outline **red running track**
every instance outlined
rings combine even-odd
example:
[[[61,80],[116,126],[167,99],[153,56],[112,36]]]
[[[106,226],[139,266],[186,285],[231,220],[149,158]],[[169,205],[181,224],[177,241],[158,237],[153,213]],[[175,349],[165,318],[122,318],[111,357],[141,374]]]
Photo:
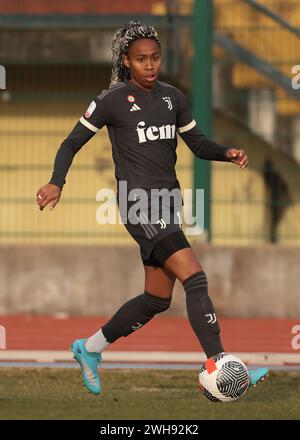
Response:
[[[70,344],[74,339],[87,337],[94,333],[108,320],[102,317],[74,317],[62,319],[46,316],[20,316],[0,316],[0,324],[6,328],[6,349],[11,350],[68,350]],[[296,335],[292,334],[292,327],[300,324],[300,320],[272,319],[220,319],[220,324],[222,331],[222,339],[225,350],[232,352],[255,352],[296,353],[292,346],[292,338]],[[121,338],[109,347],[108,350],[129,351],[156,351],[199,352],[199,344],[186,318],[162,317],[157,317],[127,338]]]

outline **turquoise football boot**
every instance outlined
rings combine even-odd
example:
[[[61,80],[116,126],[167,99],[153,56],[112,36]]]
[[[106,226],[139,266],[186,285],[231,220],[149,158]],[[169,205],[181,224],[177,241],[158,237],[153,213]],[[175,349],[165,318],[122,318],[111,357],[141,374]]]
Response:
[[[263,381],[268,375],[269,374],[269,370],[266,368],[259,368],[255,370],[249,370],[250,382],[250,383],[249,387],[254,386],[254,387],[259,383]]]
[[[82,375],[83,383],[91,393],[95,394],[99,394],[101,391],[101,385],[100,380],[97,369],[99,364],[101,363],[101,355],[97,353],[91,353],[86,350],[85,345],[86,339],[78,339],[73,342],[70,348],[74,355],[74,359],[76,359],[80,366]]]

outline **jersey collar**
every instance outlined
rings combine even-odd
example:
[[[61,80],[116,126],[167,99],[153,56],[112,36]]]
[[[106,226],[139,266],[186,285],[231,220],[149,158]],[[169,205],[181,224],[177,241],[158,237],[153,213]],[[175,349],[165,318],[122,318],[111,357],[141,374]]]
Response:
[[[144,89],[140,87],[135,85],[136,84],[131,83],[126,79],[125,78],[124,82],[127,86],[128,87],[145,95],[153,95],[159,87],[159,82],[158,80],[156,81],[154,86],[151,90],[147,91]]]

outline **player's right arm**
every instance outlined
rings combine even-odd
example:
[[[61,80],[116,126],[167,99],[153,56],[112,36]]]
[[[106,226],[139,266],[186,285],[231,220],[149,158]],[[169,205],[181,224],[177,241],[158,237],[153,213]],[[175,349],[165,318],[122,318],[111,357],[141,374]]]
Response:
[[[62,143],[56,154],[54,164],[54,168],[51,179],[48,184],[44,185],[37,192],[36,199],[41,211],[50,203],[50,209],[52,210],[59,201],[63,187],[66,182],[66,176],[75,156],[84,145],[95,135],[98,130],[108,123],[107,107],[104,103],[104,99],[99,96],[93,101],[85,113],[80,119],[66,139]]]

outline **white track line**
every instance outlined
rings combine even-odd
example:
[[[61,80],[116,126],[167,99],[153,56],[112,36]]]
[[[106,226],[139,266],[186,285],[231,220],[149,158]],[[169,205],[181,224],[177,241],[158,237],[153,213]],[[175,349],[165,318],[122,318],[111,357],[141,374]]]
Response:
[[[103,352],[103,358],[104,362],[124,362],[143,363],[147,362],[158,363],[203,363],[206,358],[203,353],[193,352],[141,351],[108,351]],[[0,350],[0,362],[44,362],[48,363],[63,362],[69,362],[73,360],[71,351],[65,351],[19,350]],[[263,365],[300,365],[300,353],[257,353],[238,352],[232,353],[248,364]]]
[[[101,369],[160,369],[183,370],[198,370],[202,364],[173,363],[115,363],[117,362],[111,363],[106,362],[103,364],[101,364]],[[25,367],[28,368],[36,368],[41,367],[56,368],[79,369],[80,367],[78,363],[70,362],[45,363],[31,362],[0,362],[0,367],[15,368]],[[272,371],[300,371],[300,365],[268,365],[267,367]],[[255,369],[261,367],[261,365],[252,365],[248,365],[249,369]]]

